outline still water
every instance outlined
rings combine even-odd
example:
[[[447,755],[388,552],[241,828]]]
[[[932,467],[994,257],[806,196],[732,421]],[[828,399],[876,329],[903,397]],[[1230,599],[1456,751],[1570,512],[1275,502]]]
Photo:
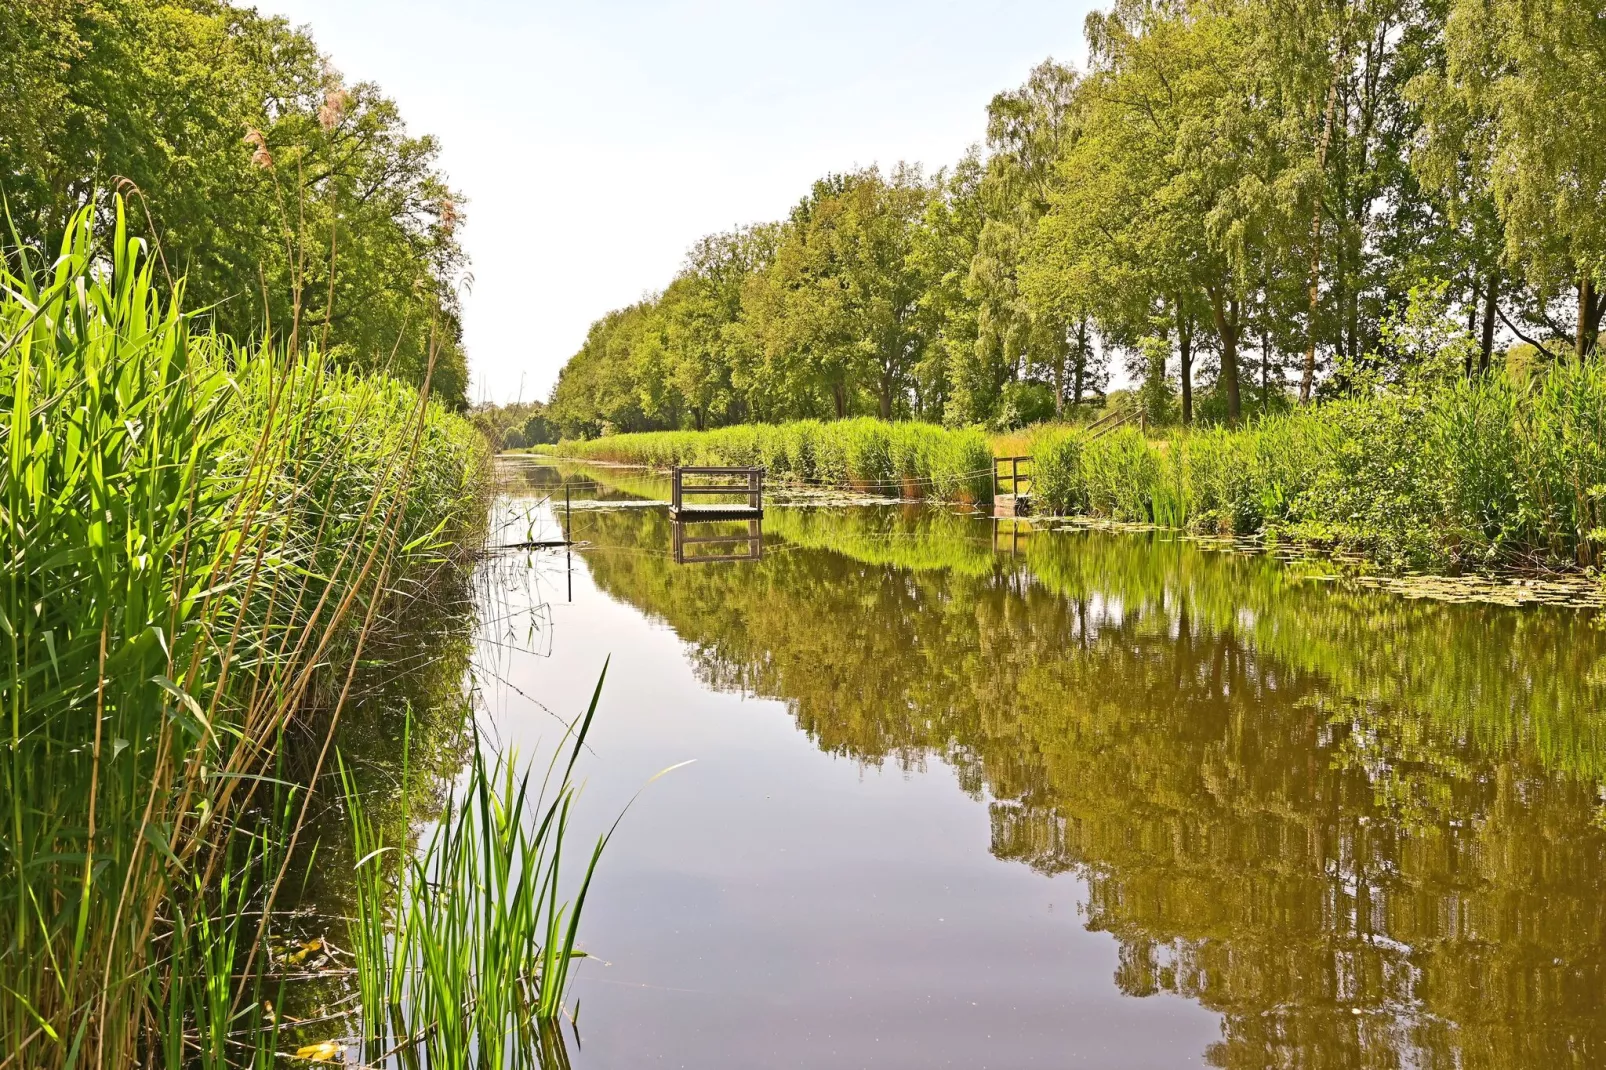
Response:
[[[778,505],[766,513],[761,561],[675,565],[666,511],[638,503],[667,496],[663,483],[634,472],[590,472],[523,462],[506,466],[503,541],[556,538],[567,478],[577,550],[504,553],[483,579],[478,685],[494,713],[496,743],[538,754],[584,706],[610,657],[586,769],[585,832],[596,833],[640,792],[606,853],[584,917],[576,1067],[1560,1067],[1606,1065],[1606,637],[1598,611],[1417,601],[1353,585],[1320,563],[1290,564],[1155,535],[1049,530],[1001,540],[989,521],[935,507]]]

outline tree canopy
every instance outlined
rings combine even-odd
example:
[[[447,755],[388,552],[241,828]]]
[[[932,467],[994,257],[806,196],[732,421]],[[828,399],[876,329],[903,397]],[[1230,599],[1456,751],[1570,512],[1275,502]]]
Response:
[[[283,344],[318,344],[348,364],[421,383],[433,363],[432,389],[442,399],[463,404],[467,385],[457,294],[467,263],[456,237],[464,205],[439,170],[437,140],[409,132],[395,104],[371,83],[347,83],[302,29],[220,0],[33,0],[8,6],[0,25],[0,193],[21,240],[53,252],[72,213],[98,195],[123,189],[148,216],[169,279],[184,279],[187,307],[207,309],[218,328],[237,337],[271,337]]]

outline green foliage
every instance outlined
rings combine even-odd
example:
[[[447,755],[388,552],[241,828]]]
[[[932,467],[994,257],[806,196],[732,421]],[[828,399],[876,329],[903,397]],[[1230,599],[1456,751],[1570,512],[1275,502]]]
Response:
[[[588,709],[564,737],[539,784],[513,751],[489,759],[476,732],[468,771],[419,852],[412,853],[412,829],[404,821],[401,842],[389,842],[369,814],[354,777],[341,763],[341,777],[356,865],[358,896],[354,956],[361,1002],[363,1051],[372,1059],[403,1045],[434,1068],[494,1066],[540,1068],[559,1065],[548,1058],[563,1051],[560,1026],[574,963],[586,955],[577,945],[579,924],[596,867],[618,821],[593,846],[577,887],[561,887],[569,854],[564,848],[580,789],[573,772],[594,719],[602,685],[600,678]]]
[[[505,405],[485,404],[476,406],[467,413],[468,417],[494,449],[509,450],[557,442],[557,437],[545,404],[537,401]]]
[[[108,1066],[143,1062],[163,1037],[241,1027],[208,1015],[237,1008],[253,972],[223,955],[231,940],[252,957],[272,896],[262,885],[262,834],[291,835],[298,817],[278,828],[260,778],[273,773],[277,739],[314,696],[338,710],[342,681],[328,666],[354,664],[369,637],[384,628],[399,590],[422,582],[476,531],[482,444],[467,424],[400,381],[334,368],[320,355],[241,346],[198,327],[157,284],[157,265],[127,228],[123,201],[112,202],[110,245],[97,245],[90,207],[71,217],[58,260],[41,270],[21,248],[0,275],[0,553],[0,705],[6,712],[8,755],[0,765],[6,832],[0,843],[0,973],[11,979],[0,997],[0,1047],[42,1068],[70,1063],[69,1050]],[[222,932],[208,920],[221,904],[250,905],[250,932]]]
[[[459,407],[466,400],[467,370],[461,344],[457,288],[467,263],[457,239],[463,203],[438,169],[439,142],[409,133],[395,105],[374,84],[343,81],[306,33],[244,6],[181,0],[30,0],[8,6],[0,33],[0,189],[20,236],[37,249],[57,249],[73,214],[100,191],[129,189],[134,212],[159,232],[164,281],[184,275],[190,308],[205,309],[219,332],[241,339],[270,336],[293,350],[311,342],[345,366],[421,383],[429,372],[436,397]]]
[[[1032,438],[1030,453],[1033,464],[1033,480],[1032,491],[1042,511],[1056,515],[1078,515],[1088,512],[1087,482],[1082,469],[1082,459],[1084,448],[1083,434],[1075,429],[1056,426],[1041,428]]]
[[[1079,430],[1052,426],[1035,433],[1032,444],[1041,507],[1052,514],[1081,513],[1231,535],[1288,535],[1323,545],[1363,552],[1390,566],[1483,567],[1525,564],[1598,565],[1606,537],[1606,367],[1567,363],[1533,384],[1515,384],[1503,378],[1425,382],[1371,388],[1361,396],[1262,420],[1237,431],[1215,428],[1180,432],[1158,447],[1129,427],[1088,443]]]

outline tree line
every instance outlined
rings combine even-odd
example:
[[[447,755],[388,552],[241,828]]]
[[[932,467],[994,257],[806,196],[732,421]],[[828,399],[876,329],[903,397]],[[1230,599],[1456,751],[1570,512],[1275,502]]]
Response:
[[[546,417],[566,436],[864,414],[1005,427],[1061,416],[1104,396],[1118,363],[1152,418],[1232,422],[1409,371],[1435,331],[1470,374],[1589,356],[1598,347],[1606,281],[1606,20],[1576,0],[1122,0],[1086,20],[1087,70],[1048,60],[988,104],[985,142],[931,175],[910,164],[827,175],[784,218],[702,238],[663,291],[599,319],[561,373]]]
[[[184,280],[186,308],[203,309],[219,331],[237,338],[269,338],[291,348],[316,344],[347,365],[421,382],[430,371],[434,394],[454,405],[465,403],[467,380],[457,289],[468,265],[457,239],[464,205],[439,169],[437,140],[409,132],[395,104],[370,82],[348,83],[301,29],[220,0],[28,0],[7,5],[0,21],[0,191],[17,240],[53,256],[74,213],[101,194],[123,191],[153,237],[165,281]]]

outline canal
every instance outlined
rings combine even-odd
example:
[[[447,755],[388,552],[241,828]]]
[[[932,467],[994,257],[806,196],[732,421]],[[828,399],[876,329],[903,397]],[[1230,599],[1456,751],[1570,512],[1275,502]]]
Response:
[[[481,570],[474,674],[490,745],[546,754],[608,671],[587,752],[578,843],[628,808],[585,907],[575,1067],[1535,1067],[1600,1065],[1606,1057],[1606,632],[1599,609],[1408,598],[1349,578],[1331,563],[1280,560],[1162,534],[1043,529],[1016,535],[946,506],[780,501],[766,510],[759,561],[675,564],[665,481],[641,472],[587,470],[505,458],[495,537],[504,544],[553,540],[567,524],[576,548],[501,551]]]

